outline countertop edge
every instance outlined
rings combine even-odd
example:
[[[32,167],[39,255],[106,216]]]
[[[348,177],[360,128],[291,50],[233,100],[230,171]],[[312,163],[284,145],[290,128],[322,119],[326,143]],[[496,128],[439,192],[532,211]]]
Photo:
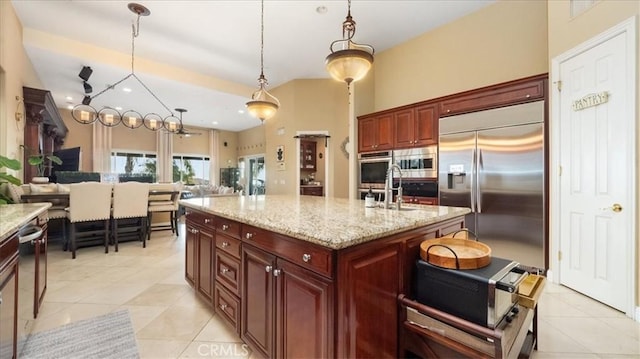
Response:
[[[24,225],[44,212],[45,212],[53,205],[50,203],[30,203],[28,204],[18,204],[2,205],[5,206],[21,206],[23,213],[17,218],[12,218],[8,223],[6,218],[0,218],[3,222],[0,231],[0,242],[2,242],[14,234]]]

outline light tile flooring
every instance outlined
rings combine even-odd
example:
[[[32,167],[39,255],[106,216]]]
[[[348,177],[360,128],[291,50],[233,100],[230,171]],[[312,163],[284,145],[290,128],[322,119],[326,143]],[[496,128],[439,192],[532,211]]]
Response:
[[[105,255],[102,246],[78,249],[76,260],[72,260],[70,253],[61,251],[58,246],[50,246],[48,288],[40,314],[33,327],[34,331],[46,330],[75,321],[126,308],[130,311],[136,335],[139,351],[142,358],[195,358],[218,357],[247,357],[245,348],[238,336],[223,323],[184,280],[184,238],[174,238],[169,231],[152,232],[152,239],[144,250],[138,242],[121,243],[118,254],[112,251]],[[532,357],[536,359],[559,358],[640,358],[640,325],[620,313],[561,286],[548,283],[539,303],[539,347]],[[185,228],[181,223],[181,234]]]

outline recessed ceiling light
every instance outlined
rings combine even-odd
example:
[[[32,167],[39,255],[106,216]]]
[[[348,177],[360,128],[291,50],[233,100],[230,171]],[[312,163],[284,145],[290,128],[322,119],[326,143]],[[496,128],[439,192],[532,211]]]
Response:
[[[120,111],[122,110],[122,107],[118,107],[120,106],[114,108],[117,110]]]
[[[71,110],[75,107],[73,105],[69,105],[68,104],[67,109]]]
[[[130,88],[126,88],[126,87],[122,89],[124,92],[132,92],[132,89]]]
[[[244,114],[245,112],[245,111],[241,109],[242,110],[238,110],[239,115],[240,114]]]
[[[323,14],[327,13],[328,10],[327,7],[323,6],[319,6],[316,8],[316,12],[319,14]]]
[[[213,125],[217,125],[218,123],[218,121],[213,121],[212,123]]]
[[[70,96],[67,96],[66,99],[67,101],[71,101],[74,99]]]

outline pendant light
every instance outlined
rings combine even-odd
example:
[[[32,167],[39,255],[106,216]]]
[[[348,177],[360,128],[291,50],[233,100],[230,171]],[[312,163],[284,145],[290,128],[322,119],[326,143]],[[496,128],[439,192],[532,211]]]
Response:
[[[348,0],[348,12],[345,20],[342,25],[343,33],[343,39],[333,41],[330,46],[331,53],[326,58],[325,62],[327,70],[333,78],[339,81],[345,81],[349,86],[351,82],[357,81],[365,77],[371,67],[373,62],[374,48],[370,45],[362,44],[358,44],[352,41],[354,35],[356,30],[356,23],[350,14],[351,0]],[[340,45],[339,50],[334,49],[335,45]]]
[[[260,55],[261,67],[261,72],[258,79],[259,89],[253,93],[251,100],[246,103],[246,107],[251,115],[259,119],[263,122],[268,119],[274,116],[278,109],[280,104],[277,98],[270,94],[265,88],[268,84],[263,72],[264,66],[264,0],[261,0],[261,51]]]

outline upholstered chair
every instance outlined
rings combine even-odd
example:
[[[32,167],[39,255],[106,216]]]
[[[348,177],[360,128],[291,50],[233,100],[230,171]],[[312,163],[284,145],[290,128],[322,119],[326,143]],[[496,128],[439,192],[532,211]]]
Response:
[[[170,183],[162,184],[150,184],[150,190],[151,192],[149,197],[148,214],[149,227],[147,239],[148,241],[150,238],[150,234],[152,230],[166,230],[170,229],[177,236],[179,236],[178,229],[178,214],[179,204],[178,204],[180,191],[174,184]],[[162,213],[162,212],[169,213],[170,217],[170,225],[152,225],[152,220],[153,214]],[[171,194],[157,195],[152,195],[153,191],[173,192]]]
[[[119,236],[120,232],[127,233],[138,233],[144,247],[146,247],[148,206],[149,192],[149,183],[127,182],[125,183],[115,183],[113,191],[112,231],[116,253],[118,250]],[[118,223],[118,219],[128,219],[137,217],[139,225],[133,225],[119,228]]]
[[[67,209],[67,220],[70,225],[70,249],[72,252],[72,258],[75,259],[78,240],[102,234],[104,242],[105,253],[108,253],[109,237],[109,222],[111,214],[111,204],[113,184],[108,183],[90,182],[84,182],[82,183],[70,184],[69,205]],[[102,226],[82,228],[86,222],[96,222],[98,221],[102,222]]]

